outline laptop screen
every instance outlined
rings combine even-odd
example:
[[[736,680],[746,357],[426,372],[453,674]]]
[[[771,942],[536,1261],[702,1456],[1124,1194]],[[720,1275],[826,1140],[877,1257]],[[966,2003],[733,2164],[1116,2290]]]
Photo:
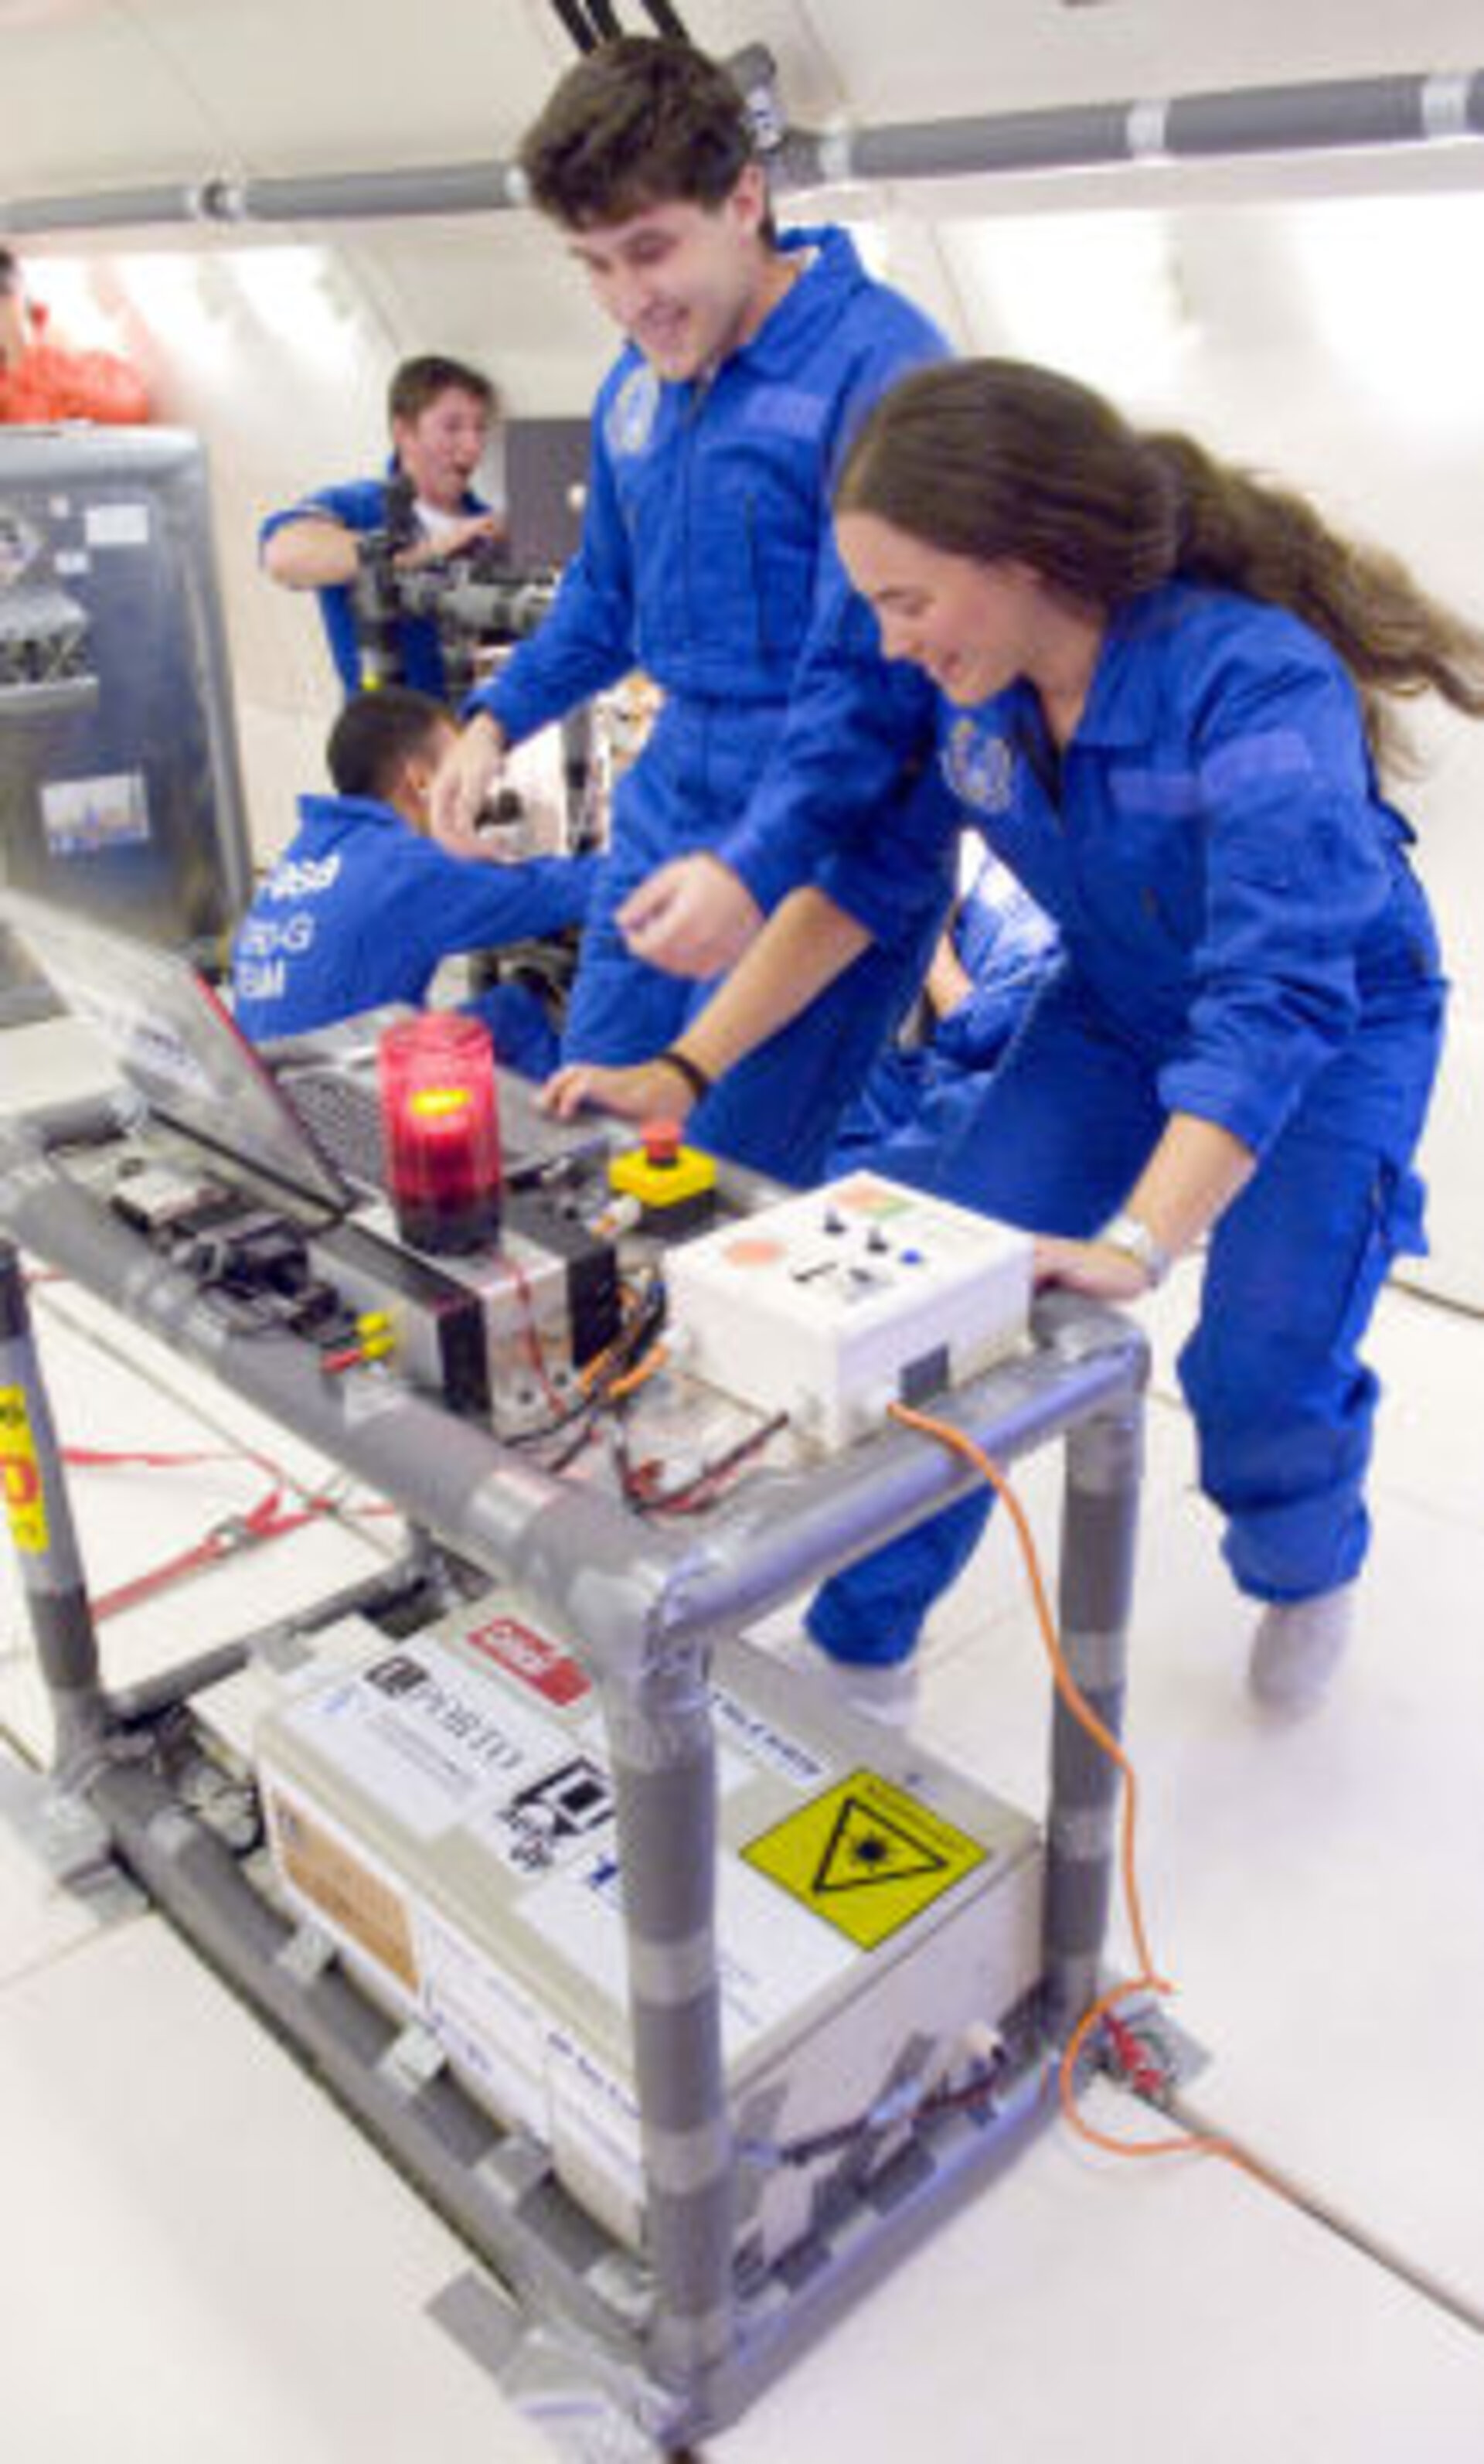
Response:
[[[302,1197],[340,1212],[350,1201],[350,1192],[333,1166],[319,1154],[263,1064],[203,977],[184,957],[145,945],[10,890],[0,892],[0,920],[13,929],[67,1006],[95,1029],[125,1079],[156,1115],[226,1155],[234,1156]]]

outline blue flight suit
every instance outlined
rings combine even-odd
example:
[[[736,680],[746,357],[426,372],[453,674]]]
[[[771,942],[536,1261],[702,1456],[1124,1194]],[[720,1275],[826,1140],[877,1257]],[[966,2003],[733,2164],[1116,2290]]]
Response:
[[[910,1128],[916,1139],[941,1142],[979,1099],[983,1075],[999,1061],[1058,955],[1057,929],[1009,869],[982,847],[980,868],[957,905],[948,932],[953,949],[971,984],[955,1007],[931,1020],[924,1042],[901,1044],[883,1053],[840,1124],[828,1163],[832,1176],[872,1160],[884,1140]]]
[[[545,625],[466,706],[490,712],[513,743],[639,665],[666,695],[647,745],[615,791],[611,847],[586,935],[564,1038],[567,1058],[621,1065],[650,1057],[675,1039],[714,989],[650,968],[627,951],[613,913],[636,886],[667,859],[710,850],[737,873],[766,912],[805,881],[817,881],[877,939],[806,1014],[731,1071],[691,1116],[696,1141],[795,1182],[818,1176],[837,1116],[919,984],[947,895],[956,815],[932,762],[934,698],[925,680],[882,660],[871,615],[852,591],[831,539],[828,491],[843,447],[863,412],[901,372],[944,351],[935,328],[897,295],[870,279],[840,231],[790,231],[783,249],[810,253],[804,269],[754,336],[703,383],[664,383],[632,346],[624,350],[598,395],[583,539]]]
[[[1378,793],[1356,691],[1334,650],[1291,614],[1230,593],[1174,582],[1112,619],[1082,715],[1058,762],[1032,690],[1020,683],[972,715],[945,715],[944,767],[984,836],[1060,926],[1064,956],[971,1118],[933,1155],[906,1137],[875,1157],[880,1166],[1026,1229],[1086,1238],[1125,1199],[1173,1111],[1220,1123],[1257,1155],[1255,1175],[1211,1231],[1199,1320],[1180,1357],[1180,1377],[1198,1430],[1202,1486],[1227,1518],[1224,1550],[1239,1588],[1261,1600],[1301,1600],[1352,1579],[1369,1543],[1364,1492],[1379,1384],[1358,1352],[1390,1261],[1423,1249],[1422,1186],[1411,1168],[1439,1056],[1446,991],[1429,909],[1405,851],[1413,834]],[[988,1510],[977,1495],[833,1580],[813,1604],[811,1631],[839,1657],[892,1661],[910,1649],[923,1610],[966,1561]]]
[[[538,858],[510,865],[455,857],[414,830],[393,808],[373,799],[311,795],[299,799],[300,827],[258,890],[234,939],[232,982],[233,1009],[238,1024],[254,1042],[301,1033],[387,1002],[421,1003],[439,962],[450,955],[533,937],[581,923],[595,881],[595,858]],[[490,1024],[499,1059],[530,1075],[542,1075],[555,1063],[555,1041],[531,997],[513,984],[469,1004]]]
[[[386,520],[386,479],[395,475],[399,465],[392,459],[383,477],[360,479],[327,486],[269,516],[259,527],[259,556],[276,531],[292,522],[324,514],[348,530],[361,536],[384,528]],[[316,595],[329,649],[347,699],[361,690],[362,678],[351,583],[335,583],[317,587]],[[428,616],[405,616],[396,620],[402,684],[443,700],[447,698],[446,671],[435,621]],[[464,493],[459,513],[469,517],[488,514],[492,509],[472,492]]]

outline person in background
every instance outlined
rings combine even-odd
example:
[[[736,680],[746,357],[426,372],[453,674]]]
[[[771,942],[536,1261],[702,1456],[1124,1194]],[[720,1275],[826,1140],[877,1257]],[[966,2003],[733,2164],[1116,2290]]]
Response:
[[[434,787],[435,830],[454,845],[473,826],[507,749],[640,664],[664,695],[653,734],[614,795],[611,852],[585,935],[563,1045],[572,1062],[616,1064],[668,1048],[773,909],[850,944],[828,998],[709,1095],[695,1064],[672,1056],[652,1073],[659,1111],[687,1092],[701,1097],[693,1128],[704,1145],[794,1181],[818,1176],[840,1111],[918,988],[948,897],[953,810],[931,767],[931,695],[917,677],[886,667],[832,549],[827,495],[843,448],[864,409],[904,368],[943,353],[937,332],[907,301],[867,275],[840,230],[775,231],[746,106],[724,71],[683,42],[631,36],[599,47],[565,76],[519,150],[535,206],[557,225],[626,344],[598,396],[582,542],[545,625],[466,706],[469,724]],[[920,853],[930,827],[940,849],[933,867]]]
[[[424,355],[402,362],[390,382],[387,409],[393,452],[384,474],[327,486],[267,517],[259,533],[260,561],[271,579],[288,588],[316,590],[329,650],[347,697],[364,683],[353,587],[366,557],[382,551],[374,542],[389,528],[389,483],[402,478],[410,495],[411,539],[391,555],[394,568],[410,571],[467,553],[478,540],[500,541],[503,525],[472,485],[498,413],[494,387],[480,371],[446,355]],[[435,623],[429,615],[405,615],[392,619],[399,682],[446,699],[445,669]]]
[[[254,1042],[303,1033],[387,1002],[421,1003],[443,958],[555,933],[582,923],[593,883],[595,859],[559,857],[511,863],[450,855],[426,836],[428,789],[436,765],[456,733],[449,712],[432,697],[404,688],[387,687],[350,699],[330,732],[326,760],[336,793],[302,797],[298,829],[258,891],[234,939],[231,986],[234,1016]],[[531,1076],[544,1076],[556,1052],[556,1032],[534,994],[514,981],[466,1004],[490,1024],[498,1059]]]
[[[23,280],[19,262],[11,249],[0,244],[0,377],[17,367],[29,344],[30,335],[25,304]]]
[[[28,295],[22,268],[13,249],[0,244],[0,424],[33,425],[63,421],[131,426],[150,419],[149,390],[141,373],[116,353],[98,349],[78,349],[53,339],[49,309]]]
[[[920,1147],[938,1145],[966,1108],[976,1102],[982,1078],[1003,1056],[1037,992],[1058,960],[1057,930],[1008,869],[977,842],[977,861],[934,953],[922,990],[923,1032],[884,1051],[840,1126],[828,1165],[833,1174],[867,1163],[886,1138],[908,1137]]]
[[[1256,1605],[1248,1680],[1260,1703],[1288,1711],[1318,1704],[1343,1658],[1370,1533],[1364,1492],[1380,1385],[1361,1348],[1391,1260],[1423,1247],[1423,1188],[1412,1166],[1441,1048],[1446,989],[1432,920],[1385,783],[1402,765],[1394,699],[1431,691],[1467,715],[1484,716],[1484,633],[1425,596],[1397,560],[1339,536],[1303,498],[1220,462],[1185,435],[1139,432],[1097,394],[1048,369],[988,359],[920,372],[892,391],[859,435],[836,493],[837,536],[848,572],[878,618],[885,653],[925,671],[940,693],[943,768],[976,827],[1060,929],[1063,960],[970,1114],[912,1177],[945,1196],[1037,1233],[1037,1276],[1108,1302],[1136,1302],[1182,1254],[1207,1243],[1198,1315],[1179,1366],[1198,1438],[1201,1485],[1225,1520],[1224,1551],[1239,1590]],[[831,1581],[812,1605],[808,1629],[840,1676],[903,1671],[927,1607],[968,1558],[988,1509],[978,1494]],[[812,965],[758,944],[684,1042],[702,1070],[717,1076],[832,974],[835,955],[822,935]]]

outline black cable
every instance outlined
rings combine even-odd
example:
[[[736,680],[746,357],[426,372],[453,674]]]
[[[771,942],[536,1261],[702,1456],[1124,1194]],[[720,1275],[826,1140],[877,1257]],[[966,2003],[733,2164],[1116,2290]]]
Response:
[[[581,54],[585,55],[598,48],[600,37],[585,15],[580,0],[552,0],[552,6],[558,19]]]
[[[660,35],[688,44],[691,39],[677,11],[666,0],[644,0],[646,11]]]

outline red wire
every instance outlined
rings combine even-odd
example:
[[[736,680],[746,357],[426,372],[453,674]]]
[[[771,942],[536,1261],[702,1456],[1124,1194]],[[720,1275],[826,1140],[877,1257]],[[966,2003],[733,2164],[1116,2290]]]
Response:
[[[250,1547],[282,1537],[338,1509],[335,1499],[314,1495],[295,1510],[283,1510],[284,1476],[264,1459],[224,1448],[164,1453],[142,1450],[112,1451],[68,1446],[61,1449],[63,1463],[76,1468],[134,1466],[155,1469],[196,1466],[213,1463],[251,1463],[269,1472],[273,1485],[247,1511],[222,1519],[198,1544],[92,1600],[93,1617],[100,1621],[134,1606],[192,1573],[207,1569]],[[367,1517],[396,1511],[383,1502],[355,1509]]]

